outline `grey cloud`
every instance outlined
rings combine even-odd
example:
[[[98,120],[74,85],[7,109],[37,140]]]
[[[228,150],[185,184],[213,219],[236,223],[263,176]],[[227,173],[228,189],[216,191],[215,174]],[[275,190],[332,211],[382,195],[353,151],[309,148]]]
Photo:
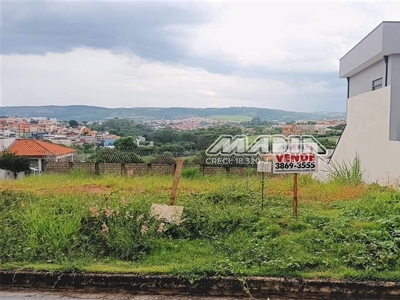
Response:
[[[97,105],[109,107],[169,106],[208,107],[249,106],[301,111],[309,111],[324,110],[341,111],[345,101],[345,91],[321,81],[293,80],[284,81],[228,75],[213,74],[198,68],[192,68],[144,60],[128,53],[115,55],[109,51],[88,49],[76,49],[67,53],[52,53],[44,56],[36,55],[9,55],[3,57],[2,80],[3,86],[2,95],[3,105],[22,105],[31,104],[40,105],[51,104],[56,105],[78,104]]]
[[[191,55],[186,46],[193,42],[191,35],[196,33],[197,27],[209,23],[221,13],[206,3],[183,2],[165,3],[144,1],[140,2],[46,1],[2,2],[1,13],[1,52],[5,59],[14,59],[9,71],[2,62],[3,105],[32,103],[33,98],[39,101],[61,101],[56,104],[69,104],[74,101],[96,104],[103,98],[102,105],[108,105],[113,97],[121,105],[145,106],[163,103],[168,106],[213,104],[221,106],[239,105],[269,107],[303,111],[320,110],[345,111],[346,82],[338,78],[338,73],[318,68],[302,72],[300,68],[291,69],[280,65],[276,67],[260,64],[242,65],[224,53],[212,55]],[[146,60],[137,62],[149,69],[148,73],[137,76],[131,75],[132,69],[118,63],[114,67],[106,66],[110,56],[97,55],[93,49],[111,50],[112,54],[118,56],[120,51],[126,51]],[[25,64],[14,65],[23,58],[27,65],[30,61],[27,54],[39,54],[43,60],[30,71]],[[207,80],[207,84],[191,83],[170,78],[188,74]],[[50,62],[44,59],[48,52],[56,52],[55,60]],[[215,98],[202,94],[199,90],[217,92]],[[97,61],[92,65],[85,65],[89,56]],[[285,86],[276,93],[273,86],[280,83]],[[59,75],[70,84],[67,90],[63,80],[56,81]],[[163,73],[159,80],[154,79],[154,72]],[[71,57],[67,65],[61,64],[66,57]],[[73,79],[64,76],[65,72],[73,74]],[[264,85],[270,81],[274,81],[268,89]],[[74,49],[79,49],[76,54],[67,54]],[[22,57],[6,57],[21,53]],[[200,76],[206,69],[210,74]],[[319,83],[325,86],[315,90]],[[92,48],[86,53],[82,48]],[[60,71],[52,70],[55,65]],[[98,71],[98,65],[105,65]],[[168,63],[158,65],[159,61]],[[311,59],[308,64],[316,63]],[[103,90],[99,93],[99,84]],[[18,76],[11,75],[18,71]],[[122,76],[124,72],[130,76]],[[224,74],[219,77],[214,74]],[[153,84],[147,87],[149,81]]]
[[[182,50],[170,40],[172,34],[180,35],[184,32],[174,31],[165,32],[164,28],[171,25],[192,26],[206,21],[212,17],[212,11],[206,9],[206,5],[190,3],[190,7],[184,3],[138,2],[52,2],[23,1],[25,2],[3,2],[1,12],[2,25],[1,34],[1,54],[44,54],[48,52],[67,52],[74,48],[83,47],[106,49],[125,48],[142,57],[158,60],[175,60],[182,55]]]

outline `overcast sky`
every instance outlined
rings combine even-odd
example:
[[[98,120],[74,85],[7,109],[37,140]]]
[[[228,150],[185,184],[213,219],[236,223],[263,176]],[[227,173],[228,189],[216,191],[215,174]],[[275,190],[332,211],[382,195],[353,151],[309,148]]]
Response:
[[[79,104],[112,107],[215,107],[248,106],[300,111],[345,111],[346,99],[346,79],[338,79],[339,59],[382,21],[395,21],[400,19],[400,2],[349,2],[345,1],[329,2],[280,2],[260,1],[256,2],[132,1],[1,1],[1,106],[38,105],[66,105]]]

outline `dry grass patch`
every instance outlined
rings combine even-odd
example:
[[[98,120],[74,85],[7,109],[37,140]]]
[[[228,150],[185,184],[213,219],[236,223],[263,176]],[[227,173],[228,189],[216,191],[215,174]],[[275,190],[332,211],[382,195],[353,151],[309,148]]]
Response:
[[[86,185],[86,186],[62,188],[46,189],[41,189],[37,190],[37,194],[41,195],[46,194],[67,194],[78,193],[99,194],[107,194],[111,192],[111,188],[103,187],[99,185]]]
[[[336,201],[351,200],[365,196],[368,191],[368,187],[364,185],[341,184],[336,182],[322,183],[313,180],[305,176],[300,176],[298,183],[298,198],[300,202],[307,203],[327,203]],[[265,195],[274,196],[278,196],[293,197],[293,179],[291,178],[271,178],[266,184]]]
[[[337,201],[353,200],[364,196],[367,192],[367,188],[365,186],[343,185],[328,189],[322,187],[312,186],[314,187],[300,188],[299,191],[299,200],[306,203],[312,203],[310,202],[321,203],[327,203]]]

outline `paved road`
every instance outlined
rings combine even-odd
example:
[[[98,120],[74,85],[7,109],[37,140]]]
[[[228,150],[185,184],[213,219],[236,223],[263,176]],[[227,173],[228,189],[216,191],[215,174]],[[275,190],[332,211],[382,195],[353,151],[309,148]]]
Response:
[[[39,299],[50,300],[75,300],[80,299],[103,300],[172,300],[236,300],[239,298],[234,298],[226,297],[222,298],[208,297],[178,296],[150,295],[132,295],[125,293],[111,294],[109,293],[105,294],[101,293],[85,294],[73,292],[52,292],[30,291],[31,292],[23,291],[0,291],[0,300],[35,300]]]

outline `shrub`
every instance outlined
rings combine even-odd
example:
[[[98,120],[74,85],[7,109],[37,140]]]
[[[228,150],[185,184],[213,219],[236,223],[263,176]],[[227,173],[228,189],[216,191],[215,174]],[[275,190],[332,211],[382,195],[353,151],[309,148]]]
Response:
[[[165,152],[162,154],[158,155],[149,162],[152,164],[174,164],[176,163],[176,159],[174,158],[172,153],[170,152]]]
[[[13,172],[15,178],[17,178],[17,173],[22,172],[29,172],[30,165],[30,161],[28,157],[19,156],[12,152],[8,151],[5,151],[1,153],[0,158],[0,169],[4,169]]]
[[[148,210],[144,211],[140,208],[127,202],[125,198],[121,197],[121,204],[115,205],[112,204],[102,207],[96,205],[89,208],[88,213],[82,222],[81,231],[82,240],[83,244],[90,244],[88,251],[91,251],[93,255],[107,256],[121,259],[136,260],[151,249],[151,240],[162,225],[159,221],[151,217]]]
[[[117,149],[105,148],[97,151],[95,155],[94,160],[99,163],[140,163],[144,161],[135,153],[131,151],[122,151]]]
[[[200,168],[189,168],[191,169],[186,169],[182,170],[181,176],[184,178],[195,179],[201,176],[202,175],[199,169]]]
[[[342,164],[332,162],[328,166],[328,171],[331,178],[335,181],[346,184],[353,184],[358,185],[362,183],[362,178],[364,171],[361,170],[361,166],[359,158],[357,154],[352,163],[341,162]]]

